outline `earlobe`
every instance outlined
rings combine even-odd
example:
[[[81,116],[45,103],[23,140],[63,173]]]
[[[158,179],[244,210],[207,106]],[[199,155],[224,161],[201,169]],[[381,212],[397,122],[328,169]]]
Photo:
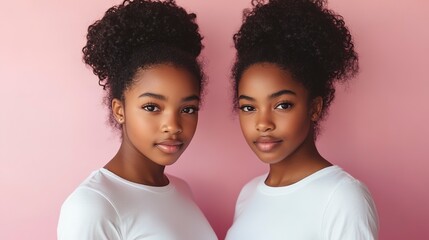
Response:
[[[320,118],[323,108],[323,98],[319,96],[319,97],[314,98],[312,102],[312,108],[311,119],[313,122],[317,122]]]
[[[125,120],[124,111],[124,106],[121,100],[115,98],[115,99],[112,100],[112,112],[114,117],[119,124],[123,124]]]

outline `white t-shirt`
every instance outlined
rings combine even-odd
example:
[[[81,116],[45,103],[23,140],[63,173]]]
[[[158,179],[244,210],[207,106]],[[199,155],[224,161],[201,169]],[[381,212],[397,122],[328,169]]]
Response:
[[[370,194],[364,185],[337,166],[332,166],[323,169],[311,175],[292,185],[281,187],[270,187],[265,184],[266,175],[257,177],[244,186],[237,200],[234,221],[227,234],[226,240],[284,240],[288,239],[295,240],[372,240],[377,239],[378,229],[378,219],[375,206]]]
[[[154,187],[130,182],[103,168],[92,173],[66,200],[62,205],[57,232],[59,240],[86,240],[90,239],[99,240],[135,240],[139,239],[150,240],[213,240],[217,239],[216,235],[203,214],[193,201],[189,187],[185,181],[172,176],[168,176],[170,183],[163,187]]]

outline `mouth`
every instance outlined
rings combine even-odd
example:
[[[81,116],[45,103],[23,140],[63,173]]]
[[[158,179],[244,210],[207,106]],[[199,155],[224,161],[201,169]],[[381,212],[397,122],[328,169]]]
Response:
[[[254,142],[255,146],[262,152],[269,152],[275,148],[276,147],[280,145],[283,140],[274,138],[269,136],[262,136],[264,137],[260,137],[255,141]]]
[[[173,154],[179,152],[184,144],[182,141],[174,140],[163,140],[163,141],[156,143],[155,146],[160,150],[165,153],[169,154]]]

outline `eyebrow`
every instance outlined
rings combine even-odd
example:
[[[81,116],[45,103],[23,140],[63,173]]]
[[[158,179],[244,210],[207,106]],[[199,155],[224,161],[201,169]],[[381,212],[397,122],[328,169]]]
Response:
[[[274,93],[269,96],[269,98],[274,99],[272,98],[276,98],[282,95],[296,95],[296,93],[295,92],[291,90],[285,90],[287,89],[283,90],[282,90]]]
[[[277,92],[273,93],[268,96],[271,99],[276,98],[282,95],[296,95],[295,91],[289,90],[284,89],[286,90],[281,90]],[[240,100],[242,99],[244,100],[255,101],[255,99],[249,96],[245,95],[241,95],[237,98]]]
[[[154,93],[147,92],[140,95],[139,94],[139,98],[142,97],[149,97],[164,101],[168,100],[167,99],[167,97],[163,95]],[[182,99],[182,102],[194,101],[195,100],[200,101],[200,98],[196,95],[192,95],[187,97],[186,97]]]
[[[195,101],[200,101],[200,97],[199,97],[196,95],[191,95],[193,96],[189,96],[182,99],[182,102],[192,101],[197,100]]]
[[[145,93],[144,93],[138,96],[140,97],[138,98],[143,97],[149,97],[154,98],[160,100],[166,100],[167,98],[165,96],[158,94],[147,92]]]
[[[243,95],[241,95],[237,98],[240,100],[256,101],[255,100],[255,99],[249,96]]]

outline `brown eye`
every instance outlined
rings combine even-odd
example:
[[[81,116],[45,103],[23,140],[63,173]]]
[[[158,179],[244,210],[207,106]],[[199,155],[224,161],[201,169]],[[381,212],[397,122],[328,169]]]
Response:
[[[160,109],[157,105],[153,104],[148,104],[144,106],[143,105],[143,109],[146,111],[151,112],[156,112],[160,111]]]
[[[250,112],[255,111],[255,108],[252,106],[248,105],[244,105],[245,106],[241,106],[239,109],[244,112]]]
[[[284,110],[289,109],[293,107],[293,104],[292,103],[284,102],[285,103],[281,103],[276,106],[275,109],[279,109]]]
[[[196,107],[187,107],[183,108],[182,112],[185,113],[189,114],[193,114],[197,112],[198,110],[198,108]]]

